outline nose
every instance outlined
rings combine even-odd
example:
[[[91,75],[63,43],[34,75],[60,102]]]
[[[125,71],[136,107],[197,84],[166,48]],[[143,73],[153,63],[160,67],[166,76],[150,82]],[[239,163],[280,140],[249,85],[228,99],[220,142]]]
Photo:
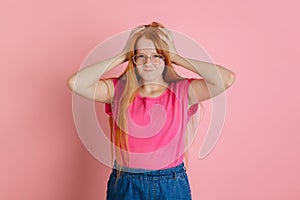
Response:
[[[147,56],[145,62],[145,64],[151,64],[151,60],[150,56]]]

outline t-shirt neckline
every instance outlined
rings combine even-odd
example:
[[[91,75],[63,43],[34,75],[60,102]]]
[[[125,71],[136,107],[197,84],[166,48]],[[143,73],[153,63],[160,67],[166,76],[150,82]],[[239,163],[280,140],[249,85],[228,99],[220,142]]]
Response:
[[[156,97],[152,97],[144,96],[146,97],[141,96],[139,92],[137,92],[137,97],[138,97],[143,100],[156,100],[160,99],[165,96],[168,92],[169,90],[169,85],[164,91],[163,93]]]

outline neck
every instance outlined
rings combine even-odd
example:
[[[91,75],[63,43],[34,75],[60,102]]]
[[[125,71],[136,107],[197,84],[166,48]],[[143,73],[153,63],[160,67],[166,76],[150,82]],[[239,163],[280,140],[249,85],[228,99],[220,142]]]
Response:
[[[166,82],[162,79],[159,81],[147,81],[143,80],[141,85],[141,89],[145,91],[150,92],[159,90],[168,86],[168,83]]]

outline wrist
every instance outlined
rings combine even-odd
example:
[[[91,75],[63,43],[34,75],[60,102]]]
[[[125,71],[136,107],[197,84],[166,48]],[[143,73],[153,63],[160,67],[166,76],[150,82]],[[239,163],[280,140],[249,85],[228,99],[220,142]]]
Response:
[[[120,53],[116,55],[116,58],[120,64],[121,64],[127,61],[128,60],[127,57],[127,53],[124,53],[123,51],[121,52]]]
[[[179,64],[182,59],[182,58],[179,54],[170,52],[170,56],[172,63],[176,64],[177,66]]]

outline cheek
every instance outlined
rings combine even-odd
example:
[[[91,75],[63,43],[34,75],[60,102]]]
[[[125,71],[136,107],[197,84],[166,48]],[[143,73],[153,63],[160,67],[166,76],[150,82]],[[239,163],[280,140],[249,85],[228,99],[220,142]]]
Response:
[[[143,75],[142,67],[135,67],[135,71],[138,76],[142,77]]]
[[[141,75],[142,71],[142,67],[135,67],[135,70],[138,75]]]
[[[159,70],[161,73],[164,71],[165,67],[166,66],[161,66],[160,65]]]

